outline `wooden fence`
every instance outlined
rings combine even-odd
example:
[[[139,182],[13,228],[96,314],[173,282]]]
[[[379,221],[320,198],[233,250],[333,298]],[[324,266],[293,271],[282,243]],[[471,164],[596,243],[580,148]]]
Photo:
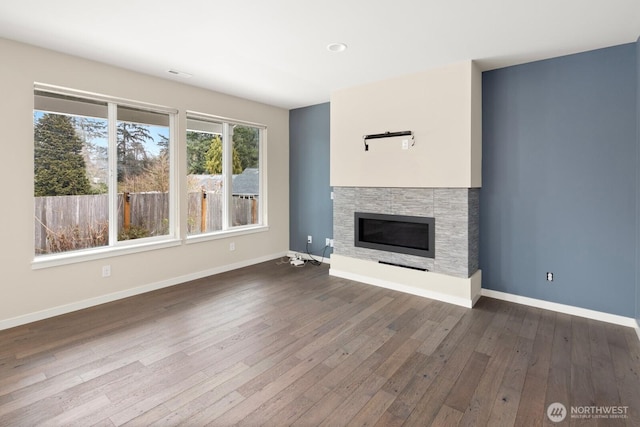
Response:
[[[222,230],[222,212],[223,206],[221,193],[214,191],[204,191],[200,192],[192,192],[188,193],[188,218],[187,222],[188,234],[196,234]],[[252,224],[258,223],[257,197],[238,197],[234,196],[232,202],[232,226],[238,226]]]
[[[83,196],[51,196],[35,198],[35,254],[42,254],[101,246],[108,244],[108,199],[106,195],[87,195]]]
[[[108,245],[108,195],[61,196],[35,197],[35,254],[43,254]],[[169,193],[155,192],[118,194],[118,229],[119,239],[135,238],[168,234],[169,224]],[[212,192],[192,192],[188,194],[188,234],[216,231],[222,229],[222,193]],[[232,225],[236,226],[257,223],[257,198],[233,197],[232,214]]]

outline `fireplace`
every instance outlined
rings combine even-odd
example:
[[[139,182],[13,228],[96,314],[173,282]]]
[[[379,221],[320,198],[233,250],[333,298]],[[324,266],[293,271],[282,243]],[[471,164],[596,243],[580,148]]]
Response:
[[[435,219],[431,217],[381,214],[377,213],[354,212],[354,246],[385,251],[412,255],[429,258],[435,258]]]
[[[389,187],[334,187],[334,251],[331,257],[331,275],[448,302],[470,308],[480,296],[481,284],[481,272],[478,268],[479,214],[479,188],[411,188]]]

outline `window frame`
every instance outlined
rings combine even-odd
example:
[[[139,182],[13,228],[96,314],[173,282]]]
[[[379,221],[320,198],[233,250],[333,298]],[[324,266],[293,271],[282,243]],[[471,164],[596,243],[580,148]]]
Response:
[[[97,247],[40,255],[35,253],[35,246],[33,255],[32,268],[37,269],[139,252],[167,247],[177,246],[181,243],[179,219],[179,208],[180,200],[178,180],[178,164],[177,147],[179,142],[178,133],[178,110],[174,108],[83,91],[36,82],[33,88],[33,100],[32,112],[41,111],[36,109],[35,98],[37,92],[74,97],[82,100],[102,102],[107,103],[108,151],[108,169],[109,237],[107,245]],[[117,127],[118,119],[117,110],[119,106],[139,109],[169,116],[169,213],[169,232],[165,235],[118,241],[117,194]],[[32,233],[32,243],[36,241]],[[34,203],[32,213],[35,206],[35,195]]]
[[[222,173],[225,184],[232,182],[232,146],[233,142],[229,134],[229,127],[233,125],[248,126],[259,129],[258,154],[259,183],[258,214],[258,223],[238,226],[230,226],[230,221],[232,205],[232,186],[223,184],[223,208],[222,229],[198,234],[188,234],[185,227],[185,238],[187,244],[224,238],[231,236],[256,233],[269,230],[267,205],[268,201],[267,192],[267,140],[268,128],[264,124],[194,111],[188,109],[185,113],[186,120],[197,120],[207,122],[217,122],[223,125],[222,149],[223,157],[223,169]],[[184,131],[185,139],[189,129],[186,125]],[[187,198],[189,194],[185,194],[183,198]]]

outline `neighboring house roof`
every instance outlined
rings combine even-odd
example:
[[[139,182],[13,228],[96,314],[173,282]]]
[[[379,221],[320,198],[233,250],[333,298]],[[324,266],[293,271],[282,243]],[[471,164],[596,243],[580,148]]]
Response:
[[[247,168],[240,174],[233,175],[232,191],[234,196],[254,196],[259,194],[259,168]],[[216,191],[221,190],[223,181],[222,175],[196,175],[194,174],[189,176],[193,181],[191,185],[197,188],[203,188],[207,191]]]
[[[203,188],[207,191],[215,191],[221,189],[223,177],[220,175],[199,175],[193,174],[189,176],[190,180],[193,180],[190,188],[194,187],[202,189]]]
[[[238,196],[253,196],[259,194],[259,168],[247,168],[240,174],[233,176],[233,185],[232,187],[233,195]]]

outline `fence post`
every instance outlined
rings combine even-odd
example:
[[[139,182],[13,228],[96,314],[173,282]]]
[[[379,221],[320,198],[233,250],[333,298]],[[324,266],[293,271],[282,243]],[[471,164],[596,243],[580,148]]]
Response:
[[[206,232],[207,221],[207,194],[205,188],[202,188],[201,195],[201,219],[200,230],[202,233]]]
[[[251,224],[257,224],[258,220],[257,219],[257,199],[254,197],[252,197],[251,200]]]
[[[49,253],[47,246],[47,226],[48,222],[46,204],[49,198],[42,197],[35,199],[40,202],[40,234],[39,232],[40,240],[39,248],[42,254]]]
[[[131,212],[130,193],[128,192],[124,192],[123,196],[124,202],[124,213],[123,226],[125,231],[129,231],[130,227],[131,219]]]

